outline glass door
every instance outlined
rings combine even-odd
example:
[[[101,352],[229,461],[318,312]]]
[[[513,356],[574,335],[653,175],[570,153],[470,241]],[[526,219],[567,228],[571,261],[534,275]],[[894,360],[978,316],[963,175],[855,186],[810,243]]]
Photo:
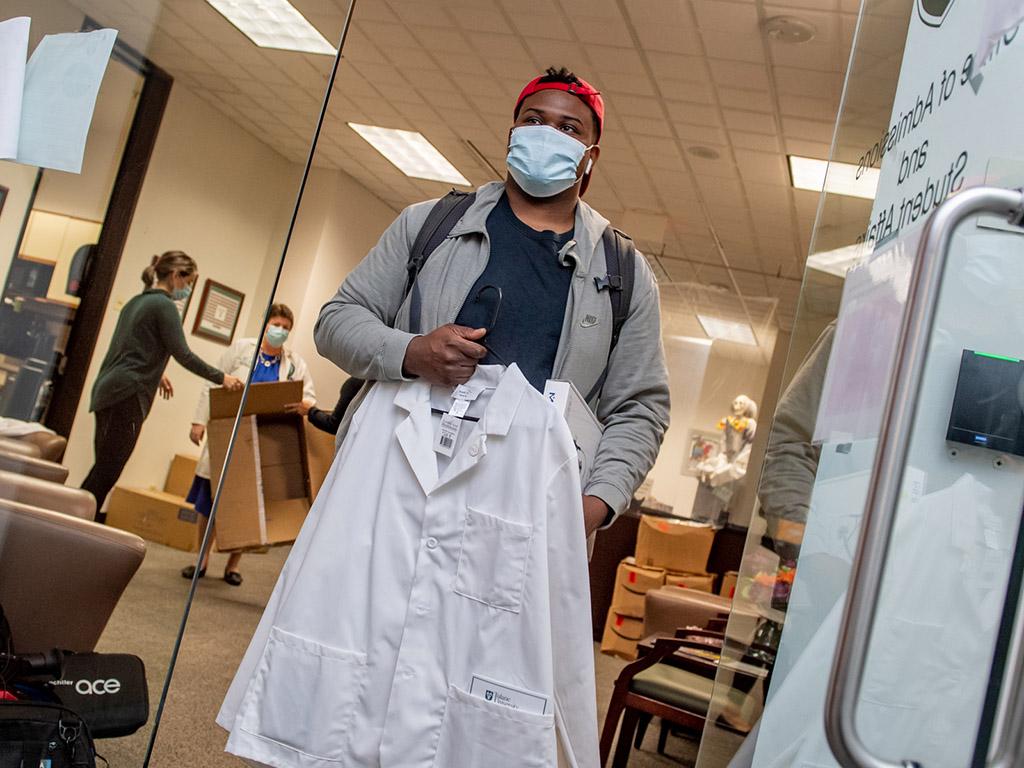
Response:
[[[864,1],[807,270],[785,390],[776,413],[759,491],[763,535],[751,531],[698,765],[809,766],[985,765],[992,734],[1003,735],[1001,685],[1005,660],[1014,658],[1011,642],[1019,579],[1015,564],[1024,487],[1020,424],[1024,408],[1021,292],[1024,288],[1024,230],[1007,221],[1020,196],[1007,190],[1024,185],[1022,153],[1012,138],[1024,123],[1024,112],[1010,96],[1023,54],[1018,29],[1024,10],[1008,11],[1004,2]],[[737,665],[761,653],[774,661],[769,683],[752,682]],[[842,288],[837,315],[829,318],[830,296],[819,273],[831,274]]]

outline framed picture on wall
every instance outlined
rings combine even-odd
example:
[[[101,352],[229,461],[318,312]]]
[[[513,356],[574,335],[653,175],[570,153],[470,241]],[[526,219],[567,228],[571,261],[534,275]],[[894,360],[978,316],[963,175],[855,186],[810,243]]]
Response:
[[[684,475],[700,476],[699,465],[716,457],[721,450],[722,433],[713,430],[689,429],[687,443],[688,450],[682,471]]]
[[[207,279],[204,285],[192,333],[197,336],[227,345],[231,343],[238,321],[244,298],[244,294],[218,282]]]
[[[8,187],[0,186],[0,215],[2,212],[6,198],[9,191]]]

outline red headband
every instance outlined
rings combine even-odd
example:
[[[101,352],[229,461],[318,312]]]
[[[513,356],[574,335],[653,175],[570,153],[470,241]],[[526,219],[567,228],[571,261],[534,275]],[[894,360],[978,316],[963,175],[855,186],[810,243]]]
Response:
[[[528,97],[542,90],[561,90],[572,94],[585,103],[595,115],[596,119],[599,139],[603,130],[604,112],[604,103],[600,93],[585,81],[581,80],[577,83],[567,83],[555,81],[542,82],[543,78],[548,76],[541,76],[532,80],[524,87],[517,100],[514,112],[517,116],[523,101]]]

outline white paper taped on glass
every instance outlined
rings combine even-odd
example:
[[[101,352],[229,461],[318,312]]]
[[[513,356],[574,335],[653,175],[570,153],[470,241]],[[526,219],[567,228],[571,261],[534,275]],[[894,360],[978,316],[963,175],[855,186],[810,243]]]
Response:
[[[88,32],[47,35],[39,42],[26,65],[31,20],[27,17],[18,17],[0,22],[0,158],[34,166],[80,174],[97,95],[118,33],[115,29],[104,29]]]

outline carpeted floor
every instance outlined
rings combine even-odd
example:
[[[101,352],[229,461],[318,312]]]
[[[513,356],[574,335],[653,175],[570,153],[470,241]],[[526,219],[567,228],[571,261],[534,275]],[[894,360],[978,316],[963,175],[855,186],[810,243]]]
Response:
[[[223,753],[225,735],[213,720],[287,555],[287,548],[276,548],[266,555],[248,555],[242,560],[243,586],[234,589],[220,579],[227,556],[214,555],[207,576],[200,582],[150,765],[156,768],[242,768],[243,762]],[[189,584],[179,576],[179,569],[190,562],[191,555],[150,543],[146,559],[120,602],[101,641],[99,650],[135,653],[145,660],[149,679],[152,723]],[[695,765],[698,748],[697,740],[670,738],[667,750],[671,758],[656,755],[657,726],[650,727],[642,750],[633,752],[629,768],[662,768]],[[130,737],[99,741],[97,747],[113,768],[138,768],[142,763],[150,733],[149,727]],[[599,718],[602,722],[615,677],[625,662],[596,653]],[[704,763],[709,768],[724,768],[739,740],[716,740],[714,749],[724,751],[720,758],[706,752]]]

